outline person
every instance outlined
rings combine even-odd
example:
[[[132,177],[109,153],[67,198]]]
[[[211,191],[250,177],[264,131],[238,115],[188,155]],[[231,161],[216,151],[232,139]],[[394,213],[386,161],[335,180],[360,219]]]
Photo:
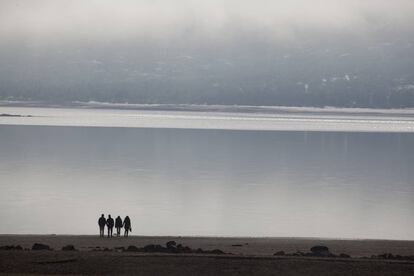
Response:
[[[121,229],[123,226],[123,222],[120,216],[118,216],[115,221],[115,226],[117,233],[116,232],[118,238],[120,235]]]
[[[98,223],[100,231],[100,237],[104,237],[104,229],[107,221],[106,220],[104,216],[104,215],[103,213],[99,219],[98,218]]]
[[[111,215],[108,215],[108,218],[106,222],[107,222],[108,234],[108,238],[111,237],[112,237],[113,229],[114,225],[114,221],[112,217],[111,219]]]
[[[131,222],[129,216],[126,216],[124,220],[123,225],[125,230],[124,235],[126,237],[128,237],[129,231],[132,231],[131,224]]]

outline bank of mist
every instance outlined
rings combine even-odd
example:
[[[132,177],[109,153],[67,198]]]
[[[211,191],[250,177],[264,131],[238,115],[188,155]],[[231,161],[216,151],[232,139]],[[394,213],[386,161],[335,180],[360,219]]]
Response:
[[[312,1],[238,1],[232,0],[204,2],[200,0],[176,1],[124,1],[120,4],[112,1],[52,1],[48,0],[22,1],[6,1],[0,3],[0,100],[33,100],[57,103],[77,101],[95,101],[119,103],[163,103],[309,106],[325,106],[389,108],[414,107],[414,23],[412,18],[414,3],[406,0],[390,1],[330,1],[326,0]]]

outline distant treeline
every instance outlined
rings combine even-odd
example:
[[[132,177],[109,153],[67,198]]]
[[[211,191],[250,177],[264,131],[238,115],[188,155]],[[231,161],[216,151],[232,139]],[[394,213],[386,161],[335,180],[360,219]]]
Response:
[[[69,103],[75,101],[87,102],[91,101],[115,103],[148,104],[205,104],[238,105],[290,106],[304,106],[321,107],[325,106],[348,107],[393,108],[407,108],[414,107],[414,86],[400,87],[391,87],[386,84],[386,80],[378,80],[373,84],[364,83],[362,79],[351,83],[342,82],[326,84],[310,82],[306,85],[306,89],[295,84],[286,84],[275,87],[259,88],[252,84],[244,86],[243,90],[235,88],[232,84],[228,83],[219,88],[213,89],[199,85],[186,85],[180,86],[174,83],[166,84],[162,87],[159,83],[147,83],[145,89],[139,85],[131,86],[119,83],[117,87],[111,85],[105,87],[98,84],[93,84],[85,86],[63,87],[41,85],[37,87],[1,87],[0,92],[0,100],[30,100],[54,103]]]
[[[157,104],[200,104],[247,105],[367,107],[374,108],[397,108],[414,107],[414,31],[410,30],[407,34],[393,33],[372,38],[329,34],[325,36],[301,35],[302,39],[291,43],[272,43],[260,37],[234,41],[229,45],[215,40],[206,44],[189,43],[184,39],[167,45],[157,44],[95,44],[91,47],[64,44],[40,46],[29,51],[24,46],[17,43],[10,48],[0,49],[0,57],[3,61],[0,65],[0,100],[36,100],[55,103],[78,101],[92,101],[118,103]]]

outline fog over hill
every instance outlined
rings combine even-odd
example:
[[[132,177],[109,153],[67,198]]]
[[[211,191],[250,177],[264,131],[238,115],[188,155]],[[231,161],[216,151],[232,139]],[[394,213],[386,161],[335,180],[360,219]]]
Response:
[[[78,101],[95,101],[125,103],[166,103],[311,106],[369,107],[386,108],[414,107],[414,7],[413,0],[348,0],[296,0],[286,1],[264,0],[249,1],[239,0],[164,0],[112,1],[108,0],[72,1],[48,0],[0,0],[0,100],[35,100],[59,103]]]

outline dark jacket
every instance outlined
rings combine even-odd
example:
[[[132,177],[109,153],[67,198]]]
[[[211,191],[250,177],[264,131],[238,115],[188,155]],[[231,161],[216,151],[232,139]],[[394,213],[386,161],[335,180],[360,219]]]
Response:
[[[112,218],[108,218],[107,221],[107,227],[109,228],[113,228],[114,226],[114,220]]]
[[[100,217],[98,221],[98,224],[101,228],[105,227],[107,221],[106,220],[104,217]]]
[[[125,229],[127,230],[131,230],[131,222],[129,217],[127,217],[129,216],[125,217],[123,224]]]
[[[118,216],[115,221],[115,227],[117,228],[121,228],[123,225],[122,219]]]

